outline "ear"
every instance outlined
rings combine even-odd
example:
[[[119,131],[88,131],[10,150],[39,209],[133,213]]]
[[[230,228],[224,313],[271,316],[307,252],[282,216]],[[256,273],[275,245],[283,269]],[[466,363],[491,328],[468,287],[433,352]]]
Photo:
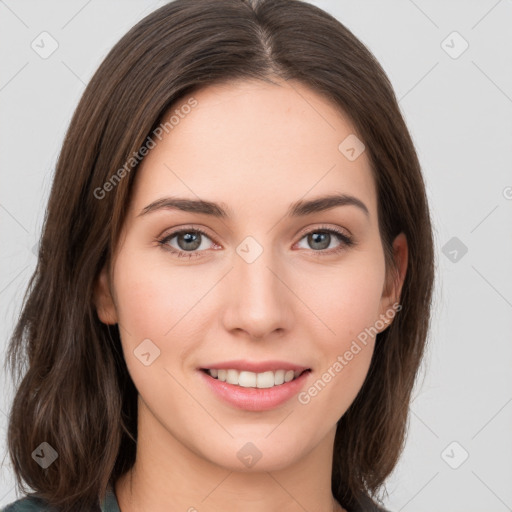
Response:
[[[393,309],[393,304],[399,303],[402,289],[407,270],[408,256],[408,246],[406,237],[404,233],[400,233],[395,239],[393,243],[393,256],[398,271],[395,274],[394,269],[390,269],[389,273],[386,277],[385,283],[383,289],[379,311],[380,317],[386,324],[384,328],[380,332],[386,329],[392,322],[393,315],[385,314],[391,309],[396,310],[396,305]]]
[[[118,322],[116,309],[110,289],[106,265],[101,271],[95,283],[94,292],[94,303],[100,320],[105,324],[115,324]]]

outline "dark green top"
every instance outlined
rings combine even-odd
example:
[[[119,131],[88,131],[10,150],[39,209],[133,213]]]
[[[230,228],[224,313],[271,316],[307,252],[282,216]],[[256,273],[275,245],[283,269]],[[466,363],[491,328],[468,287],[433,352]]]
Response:
[[[31,494],[8,505],[3,509],[0,512],[55,512],[54,509],[50,508],[46,502],[39,498],[35,494]],[[111,486],[108,486],[106,493],[105,498],[100,505],[101,512],[121,512],[117,500],[116,496]],[[350,509],[349,512],[388,512],[387,510],[378,506],[368,497],[366,497],[360,507],[362,508]]]
[[[46,502],[34,494],[30,494],[9,504],[4,508],[0,512],[54,512],[54,509],[48,506]],[[120,511],[116,496],[111,486],[108,486],[105,497],[103,501],[100,505],[101,512],[120,512]]]

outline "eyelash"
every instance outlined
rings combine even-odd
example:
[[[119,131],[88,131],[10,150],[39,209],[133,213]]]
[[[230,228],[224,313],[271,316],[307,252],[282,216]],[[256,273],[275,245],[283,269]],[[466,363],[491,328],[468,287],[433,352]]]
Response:
[[[336,228],[321,226],[303,234],[299,241],[305,237],[313,233],[325,233],[334,234],[341,243],[338,247],[328,250],[310,250],[318,257],[337,254],[356,244],[352,237],[347,235]],[[195,257],[201,257],[201,251],[181,251],[169,246],[168,242],[177,235],[184,233],[199,233],[205,236],[214,242],[215,242],[205,231],[199,228],[185,228],[173,232],[157,240],[157,243],[165,250],[179,257],[185,257],[189,259]]]

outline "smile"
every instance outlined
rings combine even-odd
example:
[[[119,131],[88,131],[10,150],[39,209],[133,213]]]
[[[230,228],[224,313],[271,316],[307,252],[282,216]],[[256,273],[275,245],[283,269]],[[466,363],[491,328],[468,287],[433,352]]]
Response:
[[[310,370],[287,370],[281,369],[274,371],[267,371],[259,373],[248,371],[239,371],[235,369],[204,369],[211,377],[220,381],[236,386],[248,388],[270,388],[282,385],[291,381],[297,378],[303,373]]]

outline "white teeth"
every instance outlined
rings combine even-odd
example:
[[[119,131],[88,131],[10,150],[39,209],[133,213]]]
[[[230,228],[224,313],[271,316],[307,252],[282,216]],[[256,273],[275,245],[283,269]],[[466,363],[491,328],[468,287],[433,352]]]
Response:
[[[274,386],[275,384],[275,375],[273,371],[269,371],[265,372],[256,374],[256,387],[261,388],[269,388]]]
[[[226,382],[232,384],[239,384],[239,372],[236,370],[232,369],[228,369],[227,372],[226,378]]]
[[[257,387],[257,379],[258,375],[252,372],[244,371],[239,372],[236,370],[230,370],[227,372],[232,372],[232,376],[233,376],[231,380],[227,379],[226,383],[227,382],[234,385],[238,385],[244,387]]]
[[[285,381],[285,370],[279,370],[275,372],[275,385],[280,385],[284,383]]]
[[[258,373],[247,371],[240,371],[233,369],[210,369],[206,371],[214,378],[227,383],[244,387],[269,388],[289,382],[300,375],[302,371],[285,370],[269,371]]]

